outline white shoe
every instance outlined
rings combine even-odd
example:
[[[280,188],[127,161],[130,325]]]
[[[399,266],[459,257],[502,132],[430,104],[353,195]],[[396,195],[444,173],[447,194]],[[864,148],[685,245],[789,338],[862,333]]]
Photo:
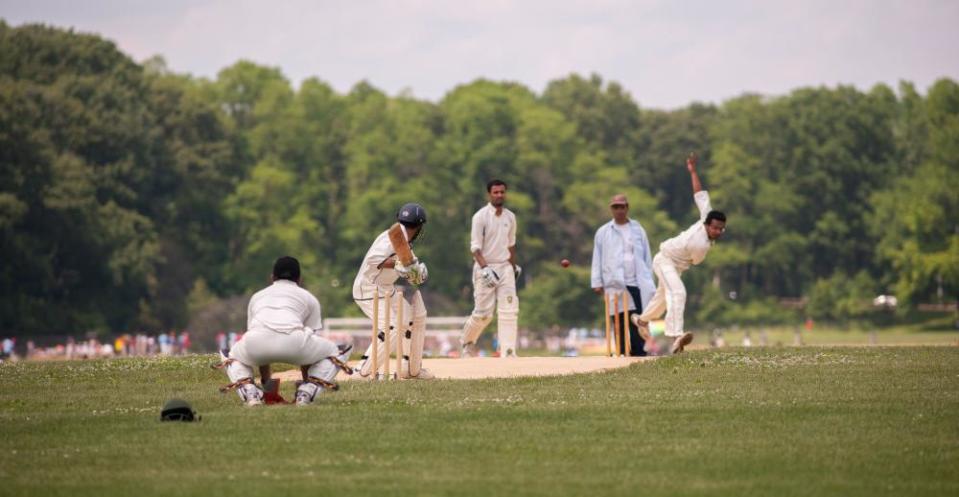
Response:
[[[642,325],[639,314],[632,314],[630,317],[631,322],[637,327],[640,337],[645,341],[651,340],[651,334],[649,330],[648,323]]]
[[[247,383],[240,386],[237,391],[246,406],[251,407],[264,404],[262,390],[252,383]]]
[[[685,346],[689,345],[693,340],[693,334],[688,332],[680,336],[675,339],[672,345],[671,349],[671,353],[675,354],[683,352]]]
[[[313,403],[315,397],[323,391],[323,388],[315,383],[307,382],[297,382],[297,387],[295,397],[295,402],[297,406],[307,406]]]
[[[403,372],[398,376],[402,379],[426,380],[435,379],[435,375],[425,368],[421,368],[418,375],[414,376],[410,376],[408,368],[405,368]]]
[[[476,347],[474,343],[467,343],[462,346],[461,351],[460,358],[472,357],[476,357]]]

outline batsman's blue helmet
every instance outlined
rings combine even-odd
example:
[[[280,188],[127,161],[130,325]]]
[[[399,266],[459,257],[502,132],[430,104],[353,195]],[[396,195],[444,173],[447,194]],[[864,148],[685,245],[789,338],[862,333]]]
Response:
[[[396,217],[397,221],[405,225],[412,226],[419,226],[425,224],[427,220],[425,209],[420,204],[414,203],[406,203],[399,210]]]

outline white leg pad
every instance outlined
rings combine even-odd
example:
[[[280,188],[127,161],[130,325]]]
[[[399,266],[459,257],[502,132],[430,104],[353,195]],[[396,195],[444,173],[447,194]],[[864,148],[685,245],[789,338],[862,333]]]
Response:
[[[236,391],[242,401],[249,405],[257,405],[262,403],[263,399],[263,393],[261,389],[254,384],[254,371],[252,367],[233,358],[225,369],[231,383],[235,383],[247,380],[249,381],[236,387]]]
[[[514,294],[505,293],[498,298],[497,306],[498,330],[498,337],[500,357],[516,356],[519,302],[518,297]]]
[[[419,375],[422,367],[422,358],[425,341],[425,333],[427,313],[421,294],[417,289],[410,297],[409,307],[412,313],[403,315],[413,317],[403,324],[401,337],[405,358],[404,365],[408,364],[406,374],[414,377]]]
[[[492,320],[492,315],[478,315],[474,313],[470,316],[465,324],[460,336],[461,344],[475,344],[480,335]]]
[[[474,296],[474,308],[461,333],[461,345],[470,345],[475,344],[479,337],[492,320],[493,314],[498,288],[491,288],[486,285],[481,276],[481,272],[478,265],[474,265],[473,274]],[[498,266],[494,268],[502,277],[506,277],[502,267]]]
[[[389,355],[392,351],[386,350],[385,335],[381,330],[377,343],[377,359],[379,367],[383,369],[384,361],[389,360]],[[369,376],[372,365],[372,358],[373,348],[371,344],[365,352],[363,356],[364,358],[359,369],[361,376]],[[395,329],[390,329],[390,339],[391,349],[394,349],[397,337],[397,333]]]
[[[308,370],[308,376],[320,379],[329,382],[333,382],[339,371],[339,369],[333,362],[328,359],[324,359],[310,366]]]
[[[250,366],[234,359],[229,362],[225,369],[231,384],[245,379],[254,379],[254,369]]]
[[[390,300],[390,323],[386,319],[386,298],[380,298],[379,303],[378,316],[379,320],[378,329],[378,338],[376,342],[377,361],[380,368],[382,368],[385,360],[388,358],[388,352],[385,347],[385,343],[386,333],[389,332],[391,345],[395,344],[396,334],[394,325],[396,317],[396,313],[399,299],[394,294]],[[357,371],[364,377],[369,376],[372,368],[372,363],[373,343],[363,353],[363,358]],[[372,319],[373,315],[373,301],[356,301],[357,304],[366,316]]]

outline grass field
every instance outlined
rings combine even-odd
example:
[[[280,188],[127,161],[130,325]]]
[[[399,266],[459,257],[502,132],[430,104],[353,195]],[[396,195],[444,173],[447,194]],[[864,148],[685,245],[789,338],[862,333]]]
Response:
[[[883,329],[875,332],[860,329],[850,330],[842,330],[829,327],[818,327],[814,330],[801,332],[803,344],[810,345],[959,345],[959,330],[919,330],[903,327]],[[778,327],[768,327],[766,331],[768,345],[793,345],[796,337],[793,329]],[[753,344],[760,344],[761,330],[757,328],[742,329],[728,329],[724,331],[723,337],[729,345],[741,345],[744,335],[748,332]],[[697,341],[701,344],[708,343],[709,334],[703,331],[697,334]]]
[[[702,350],[639,364],[613,372],[550,378],[386,383],[346,382],[340,391],[305,409],[289,406],[241,407],[236,396],[216,393],[226,377],[208,368],[213,356],[61,362],[0,364],[0,495],[388,495],[802,495],[959,495],[959,347],[814,348],[806,347]],[[159,423],[159,406],[174,395],[188,399],[204,418],[200,423]]]

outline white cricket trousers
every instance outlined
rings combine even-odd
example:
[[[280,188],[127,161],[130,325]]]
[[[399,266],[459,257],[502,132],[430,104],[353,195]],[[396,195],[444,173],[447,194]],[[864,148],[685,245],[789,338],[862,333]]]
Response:
[[[498,339],[501,357],[505,357],[509,354],[515,355],[517,347],[517,337],[519,302],[516,292],[515,275],[513,271],[512,264],[507,261],[502,263],[492,263],[488,265],[500,278],[496,286],[491,288],[487,286],[481,275],[481,270],[478,264],[474,264],[473,275],[474,297],[475,306],[470,317],[464,327],[461,339],[464,343],[475,343],[479,336],[492,319],[495,306],[497,313],[497,323]]]
[[[242,339],[230,350],[230,357],[250,366],[256,366],[269,364],[277,362],[298,365],[311,365],[339,353],[337,347],[333,342],[310,331],[298,330],[287,333],[281,333],[264,330],[254,330],[244,334]]]
[[[666,256],[658,252],[653,259],[653,270],[657,278],[657,287],[654,295],[640,316],[641,321],[649,322],[662,316],[665,310],[665,336],[676,337],[683,335],[684,319],[684,312],[687,293],[684,285],[680,277],[681,272],[677,270],[673,262]]]
[[[332,341],[315,334],[311,331],[300,329],[285,334],[268,330],[255,330],[247,332],[230,350],[229,357],[235,360],[227,368],[226,372],[231,382],[254,377],[253,367],[275,363],[286,363],[301,366],[310,366],[308,374],[319,377],[326,376],[326,372],[336,369],[331,362],[325,360],[339,354],[338,348]]]

